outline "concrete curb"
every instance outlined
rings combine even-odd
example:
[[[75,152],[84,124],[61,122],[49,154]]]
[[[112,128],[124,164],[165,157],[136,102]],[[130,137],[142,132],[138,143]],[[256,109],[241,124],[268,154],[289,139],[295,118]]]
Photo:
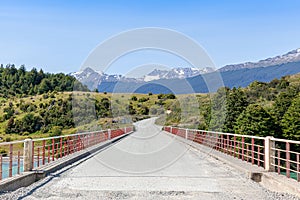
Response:
[[[264,187],[272,191],[283,193],[287,193],[292,194],[300,198],[300,184],[295,180],[278,174],[274,172],[267,172],[261,167],[256,166],[251,164],[223,153],[215,150],[206,146],[190,141],[175,135],[171,135],[167,132],[163,132],[170,136],[175,136],[176,139],[183,143],[187,144],[192,147],[210,156],[235,169],[240,172],[248,178],[258,183]]]
[[[273,172],[265,172],[264,174],[263,172],[262,180],[260,183],[263,187],[267,188],[270,190],[280,192],[288,193],[293,194],[298,197],[300,198],[300,183],[293,179],[287,177],[283,175],[278,175],[277,173]]]
[[[22,174],[18,175],[5,179],[0,182],[0,192],[12,191],[22,187],[24,187],[28,186],[37,181],[56,171],[65,167],[73,163],[89,156],[95,153],[100,150],[110,146],[134,132],[129,132],[129,133],[122,135],[112,139],[93,146],[81,151],[77,152],[74,153],[68,156],[61,158],[58,160],[50,163],[44,166],[37,168],[32,171],[28,172],[23,172]]]

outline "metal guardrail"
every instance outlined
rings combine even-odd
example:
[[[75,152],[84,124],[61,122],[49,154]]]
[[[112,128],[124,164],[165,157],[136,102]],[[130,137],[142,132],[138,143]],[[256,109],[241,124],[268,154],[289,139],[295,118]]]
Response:
[[[0,148],[4,151],[0,153],[0,180],[19,174],[25,171],[30,171],[35,169],[39,167],[55,161],[63,157],[67,156],[71,154],[85,149],[92,146],[114,138],[127,133],[133,131],[133,127],[125,127],[127,128],[108,130],[104,130],[92,132],[79,133],[75,134],[44,138],[34,139],[27,139],[22,141],[18,141],[6,142],[0,143]]]
[[[274,144],[272,148],[271,149],[273,153],[271,156],[271,164],[274,170],[278,172],[278,174],[284,174],[289,178],[293,178],[297,180],[299,183],[300,179],[300,141],[286,140],[274,138],[270,139]]]
[[[21,166],[21,165],[23,158],[23,153],[22,149],[23,141],[15,141],[11,142],[6,142],[0,143],[0,150],[1,148],[0,157],[0,180],[2,180],[2,178],[11,177],[15,174],[21,174],[19,173],[23,170]]]
[[[192,129],[188,129],[166,126],[164,130],[178,136],[212,148],[257,166],[262,167],[267,171],[274,172],[276,171],[280,174],[286,175],[288,178],[292,178],[300,182],[300,141],[287,140],[274,138],[269,136],[267,137],[261,137],[228,133],[200,130]]]

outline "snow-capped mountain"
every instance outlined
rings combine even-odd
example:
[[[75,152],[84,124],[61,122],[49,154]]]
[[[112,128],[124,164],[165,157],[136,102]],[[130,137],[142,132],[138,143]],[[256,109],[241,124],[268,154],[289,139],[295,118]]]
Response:
[[[119,75],[111,75],[104,73],[101,71],[96,71],[89,67],[87,67],[82,71],[71,73],[70,75],[74,76],[77,80],[87,85],[91,88],[95,87],[91,84],[94,83],[98,84],[102,82],[116,82],[120,81],[125,82],[148,82],[153,80],[166,79],[177,79],[175,78],[182,79],[187,78],[215,71],[211,68],[206,68],[202,69],[194,68],[174,68],[169,70],[165,70],[157,69],[154,70],[148,74],[140,78],[130,78],[125,76]]]
[[[297,49],[292,51],[291,51],[283,55],[278,56],[261,60],[257,62],[248,62],[240,64],[237,64],[227,65],[219,69],[219,71],[223,72],[226,71],[230,71],[242,69],[247,68],[270,67],[269,66],[279,65],[293,62],[297,62],[300,61],[300,48]]]
[[[81,82],[88,81],[95,81],[99,82],[104,81],[112,82],[121,80],[122,78],[122,76],[120,75],[110,75],[106,74],[101,71],[96,71],[89,67],[87,67],[82,71],[71,73],[70,75],[74,76],[77,80]]]
[[[143,80],[147,82],[149,81],[163,79],[177,79],[175,78],[182,79],[196,76],[198,75],[207,73],[215,71],[211,68],[206,68],[202,69],[198,68],[174,68],[169,70],[164,70],[156,69],[151,72],[145,76],[144,75]]]
[[[86,85],[89,89],[94,90],[92,89],[98,88],[98,85],[102,82],[117,82],[123,79],[124,78],[120,75],[110,75],[106,74],[101,71],[96,71],[89,67],[88,67],[83,70],[78,72],[70,73],[70,75],[75,77],[77,80]]]
[[[140,78],[131,78],[120,75],[114,74],[116,75],[111,75],[104,73],[100,71],[96,71],[91,68],[87,67],[82,71],[69,74],[73,76],[78,80],[84,83],[98,82],[116,82],[120,81],[125,82],[147,82],[155,80],[166,79],[183,79],[193,77],[198,75],[203,74],[209,73],[215,71],[211,68],[202,68],[204,69],[187,67],[183,68],[171,68],[170,70],[160,69],[156,69],[144,76]],[[249,62],[238,64],[227,65],[217,70],[221,72],[229,71],[233,71],[247,68],[251,69],[252,68],[266,67],[284,64],[288,63],[299,62],[300,60],[300,48],[289,52],[285,54],[274,57],[261,60],[257,62]]]

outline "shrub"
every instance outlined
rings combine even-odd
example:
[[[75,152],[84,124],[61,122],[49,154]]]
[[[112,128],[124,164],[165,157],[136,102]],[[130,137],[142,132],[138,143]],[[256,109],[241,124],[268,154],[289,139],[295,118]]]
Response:
[[[137,101],[137,97],[136,96],[132,96],[131,99],[133,101]]]
[[[58,136],[62,135],[62,127],[58,126],[53,126],[50,131],[50,132],[49,136],[52,137]]]
[[[8,154],[8,153],[5,149],[0,149],[0,155],[4,156],[5,158]]]
[[[5,140],[5,142],[10,142],[12,140],[11,137],[6,137]]]
[[[48,94],[43,94],[43,98],[46,99],[50,98],[49,97]]]
[[[30,133],[26,131],[22,133],[22,136],[28,136]]]
[[[145,102],[149,100],[149,98],[147,98],[143,97],[139,99],[138,102]]]

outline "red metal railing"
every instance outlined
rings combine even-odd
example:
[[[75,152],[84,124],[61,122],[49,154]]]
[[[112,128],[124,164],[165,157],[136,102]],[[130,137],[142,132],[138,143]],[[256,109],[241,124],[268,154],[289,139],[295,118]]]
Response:
[[[6,142],[0,143],[0,181],[4,178],[11,177],[16,174],[20,174],[21,173],[23,169],[21,164],[22,164],[23,153],[22,144],[23,146],[23,141],[15,141],[11,142]]]
[[[82,150],[92,146],[103,142],[109,139],[112,139],[119,136],[132,131],[134,129],[131,127],[128,127],[121,129],[105,130],[93,132],[81,133],[71,135],[54,137],[35,139],[33,140],[32,151],[33,152],[32,156],[32,164],[33,168],[36,168],[56,160],[63,157]]]
[[[105,141],[133,131],[133,127],[127,127],[121,129],[105,130],[93,132],[80,133],[76,134],[53,137],[35,139],[31,140],[32,143],[30,151],[31,151],[31,161],[31,165],[33,169],[47,164],[69,155]],[[0,143],[0,180],[22,173],[24,170],[24,151],[25,141],[15,141],[9,142]]]
[[[264,137],[258,137],[254,136],[242,135],[227,133],[191,129],[187,129],[172,127],[164,127],[164,130],[171,133],[181,137],[212,148],[230,155],[242,160],[252,163],[253,165],[264,166]]]
[[[217,132],[200,130],[171,127],[164,127],[164,130],[178,136],[212,148],[242,160],[264,168],[269,171],[277,172],[279,174],[283,174],[300,182],[300,141],[287,140],[270,137],[261,137],[245,135]]]
[[[271,164],[275,170],[278,174],[282,174],[289,178],[292,178],[300,182],[300,141],[297,141],[289,140],[272,138],[271,140],[274,142],[273,148],[272,146]]]

